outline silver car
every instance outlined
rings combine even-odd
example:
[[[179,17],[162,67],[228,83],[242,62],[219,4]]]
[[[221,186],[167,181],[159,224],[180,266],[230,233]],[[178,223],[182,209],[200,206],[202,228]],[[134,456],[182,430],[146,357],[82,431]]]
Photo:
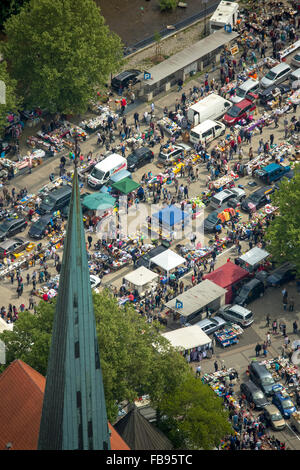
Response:
[[[267,74],[261,79],[260,83],[261,87],[266,88],[271,87],[269,86],[277,85],[282,82],[286,80],[292,71],[291,67],[287,64],[285,63],[281,63],[269,70]]]
[[[208,318],[196,323],[196,325],[200,327],[207,335],[211,334],[225,326],[226,322],[224,319],[218,316],[214,316],[213,318],[208,319]]]

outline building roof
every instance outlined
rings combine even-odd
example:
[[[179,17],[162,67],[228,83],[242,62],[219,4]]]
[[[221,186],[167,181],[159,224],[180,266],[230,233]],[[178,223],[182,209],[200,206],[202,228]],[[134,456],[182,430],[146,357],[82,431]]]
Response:
[[[182,257],[173,251],[169,249],[167,249],[161,253],[152,258],[151,257],[150,264],[152,264],[153,263],[160,267],[164,270],[168,272],[182,264],[186,262],[185,258]]]
[[[92,296],[80,197],[77,169],[75,168],[69,209],[67,230],[64,245],[64,249],[57,300],[55,310],[52,338],[48,362],[47,376],[39,436],[38,450],[103,450],[110,449],[110,442],[100,358]]]
[[[158,274],[155,273],[143,266],[142,266],[129,273],[125,276],[124,277],[125,280],[135,285],[136,286],[142,286],[151,282],[155,280],[158,280]]]
[[[0,403],[0,448],[5,449],[7,443],[11,442],[13,450],[36,450],[40,423],[45,384],[45,378],[21,360],[15,360],[5,370],[0,376],[0,394],[1,398]]]
[[[265,250],[258,247],[254,247],[241,256],[240,256],[239,260],[243,261],[246,265],[254,266],[259,263],[266,259],[269,255],[269,253]]]
[[[235,32],[229,33],[222,31],[216,31],[216,32],[175,54],[159,64],[147,70],[151,75],[151,80],[144,80],[144,74],[138,75],[143,85],[147,85],[151,87],[162,80],[174,74],[179,70],[184,68],[205,56],[220,47],[230,42],[230,41],[239,35]]]
[[[207,279],[203,281],[174,298],[167,303],[166,307],[179,312],[183,316],[188,316],[198,311],[202,308],[226,294],[227,291],[213,282]],[[182,308],[176,308],[176,302],[178,306],[182,302]]]
[[[185,351],[196,347],[210,345],[212,340],[197,324],[196,324],[191,326],[183,327],[177,329],[166,333],[161,334],[171,343],[173,347],[178,348]]]
[[[12,443],[12,450],[36,450],[37,448],[40,423],[42,408],[45,385],[46,381],[45,377],[20,360],[15,360],[10,364],[0,376],[0,394],[1,398],[0,403],[0,449],[4,449],[8,443]],[[119,435],[112,425],[108,423],[111,434],[110,438],[112,450],[130,450],[128,446]]]
[[[151,424],[141,414],[134,405],[131,410],[121,419],[115,424],[116,430],[127,443],[131,450],[171,450],[173,447],[171,443],[163,433]]]
[[[232,262],[229,261],[224,264],[212,272],[205,275],[202,279],[207,279],[213,282],[221,287],[226,288],[243,279],[249,275],[249,272]]]

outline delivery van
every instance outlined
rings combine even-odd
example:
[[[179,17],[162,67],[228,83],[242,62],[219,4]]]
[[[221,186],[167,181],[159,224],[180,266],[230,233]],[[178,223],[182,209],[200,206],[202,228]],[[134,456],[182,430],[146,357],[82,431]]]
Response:
[[[88,185],[94,189],[98,189],[105,185],[113,175],[120,171],[127,169],[127,159],[117,154],[113,153],[100,162],[95,165],[91,173],[88,178]]]
[[[187,119],[191,126],[192,127],[202,123],[206,120],[210,119],[213,120],[218,119],[224,115],[229,109],[232,105],[232,102],[223,98],[219,94],[212,93],[188,108],[187,113]]]
[[[224,124],[218,121],[213,121],[208,119],[202,123],[194,127],[190,132],[190,141],[194,144],[202,144],[207,143],[225,133],[225,128]]]

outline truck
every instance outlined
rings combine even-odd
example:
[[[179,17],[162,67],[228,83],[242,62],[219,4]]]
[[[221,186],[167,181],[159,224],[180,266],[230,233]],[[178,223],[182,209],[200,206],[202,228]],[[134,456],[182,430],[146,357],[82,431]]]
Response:
[[[223,98],[219,94],[213,93],[197,102],[188,108],[187,113],[187,119],[191,126],[192,127],[196,126],[202,123],[206,120],[216,120],[223,116],[230,108],[232,106],[232,102]]]

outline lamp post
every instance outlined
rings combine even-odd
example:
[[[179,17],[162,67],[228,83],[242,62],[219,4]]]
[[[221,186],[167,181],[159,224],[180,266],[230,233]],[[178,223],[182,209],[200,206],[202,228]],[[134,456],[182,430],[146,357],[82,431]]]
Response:
[[[203,2],[205,6],[205,10],[204,23],[204,36],[206,36],[206,29],[207,31],[206,24],[206,20],[207,6],[208,0],[203,0]]]

